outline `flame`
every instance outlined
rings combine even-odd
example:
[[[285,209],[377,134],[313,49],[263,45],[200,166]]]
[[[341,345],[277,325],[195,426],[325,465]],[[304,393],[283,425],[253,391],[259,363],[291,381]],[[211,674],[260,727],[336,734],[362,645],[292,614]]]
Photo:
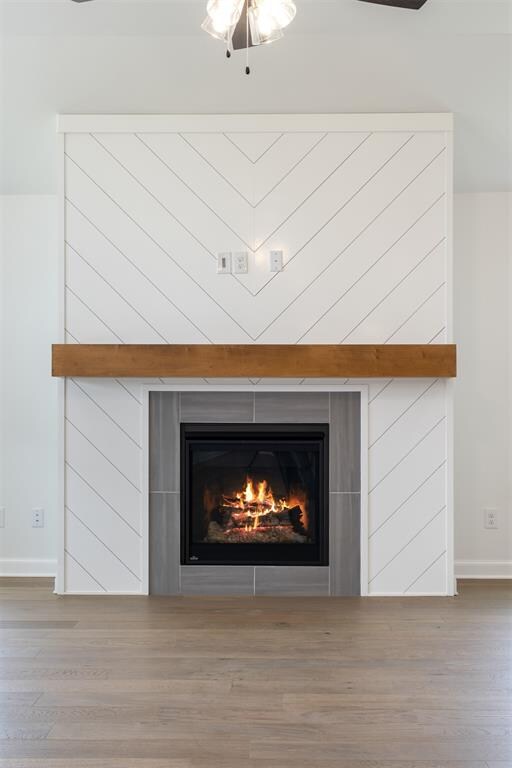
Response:
[[[288,499],[275,497],[266,479],[256,483],[256,490],[254,480],[248,477],[244,487],[229,497],[223,496],[224,505],[231,507],[246,531],[256,530],[265,523],[265,517],[274,513],[280,513],[285,510],[300,506],[301,512],[301,523],[307,531],[309,523],[307,508],[307,502],[305,494],[296,491]]]
[[[245,501],[247,503],[249,503],[253,501],[255,497],[254,489],[252,480],[248,479],[247,478],[247,483],[245,488],[243,492]]]

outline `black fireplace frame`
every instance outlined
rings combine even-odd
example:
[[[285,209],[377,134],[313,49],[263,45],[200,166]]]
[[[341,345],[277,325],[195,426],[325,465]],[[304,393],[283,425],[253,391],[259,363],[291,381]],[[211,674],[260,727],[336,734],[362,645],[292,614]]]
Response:
[[[190,423],[182,422],[180,426],[180,464],[181,564],[189,566],[199,565],[268,566],[329,566],[329,424],[303,423],[299,424],[229,423]],[[274,435],[281,442],[288,440],[295,443],[302,440],[316,443],[319,457],[318,496],[318,511],[316,517],[316,542],[309,544],[193,544],[191,540],[191,529],[188,502],[191,478],[190,467],[190,452],[192,444],[202,440],[210,440],[214,437],[220,441],[239,440],[246,434],[252,440],[270,441]]]

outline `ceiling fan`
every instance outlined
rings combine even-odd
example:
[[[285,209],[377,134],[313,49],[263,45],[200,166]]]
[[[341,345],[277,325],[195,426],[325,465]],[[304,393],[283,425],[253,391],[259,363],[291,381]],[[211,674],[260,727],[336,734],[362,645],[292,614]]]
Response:
[[[249,64],[249,49],[273,42],[283,37],[283,31],[294,19],[296,12],[295,0],[207,0],[207,16],[202,25],[202,29],[215,38],[224,42],[226,49],[226,56],[230,58],[233,51],[246,50],[246,64],[245,71],[248,76],[251,71]],[[398,8],[419,10],[428,0],[361,0],[359,1]],[[90,0],[72,0],[77,3],[86,2]]]
[[[358,0],[364,2],[375,4],[385,5],[400,8],[419,10],[428,0]],[[72,0],[75,2],[87,2],[91,0]]]
[[[428,1],[426,0],[359,0],[362,2],[367,2],[375,4],[390,6],[394,7],[407,9],[418,10]]]

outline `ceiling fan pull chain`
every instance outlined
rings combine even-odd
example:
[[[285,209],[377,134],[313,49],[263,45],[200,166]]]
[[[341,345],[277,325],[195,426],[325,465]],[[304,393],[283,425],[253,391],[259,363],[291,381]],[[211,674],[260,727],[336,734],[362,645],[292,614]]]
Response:
[[[249,0],[246,0],[246,66],[245,71],[246,75],[250,75],[251,70],[249,66]]]

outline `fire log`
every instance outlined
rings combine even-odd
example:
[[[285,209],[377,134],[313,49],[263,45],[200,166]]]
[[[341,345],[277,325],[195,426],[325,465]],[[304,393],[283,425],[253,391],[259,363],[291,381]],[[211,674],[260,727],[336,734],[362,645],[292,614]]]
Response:
[[[300,533],[298,534],[306,535],[307,533],[302,521],[302,508],[298,505],[289,510],[289,518],[295,532]]]

